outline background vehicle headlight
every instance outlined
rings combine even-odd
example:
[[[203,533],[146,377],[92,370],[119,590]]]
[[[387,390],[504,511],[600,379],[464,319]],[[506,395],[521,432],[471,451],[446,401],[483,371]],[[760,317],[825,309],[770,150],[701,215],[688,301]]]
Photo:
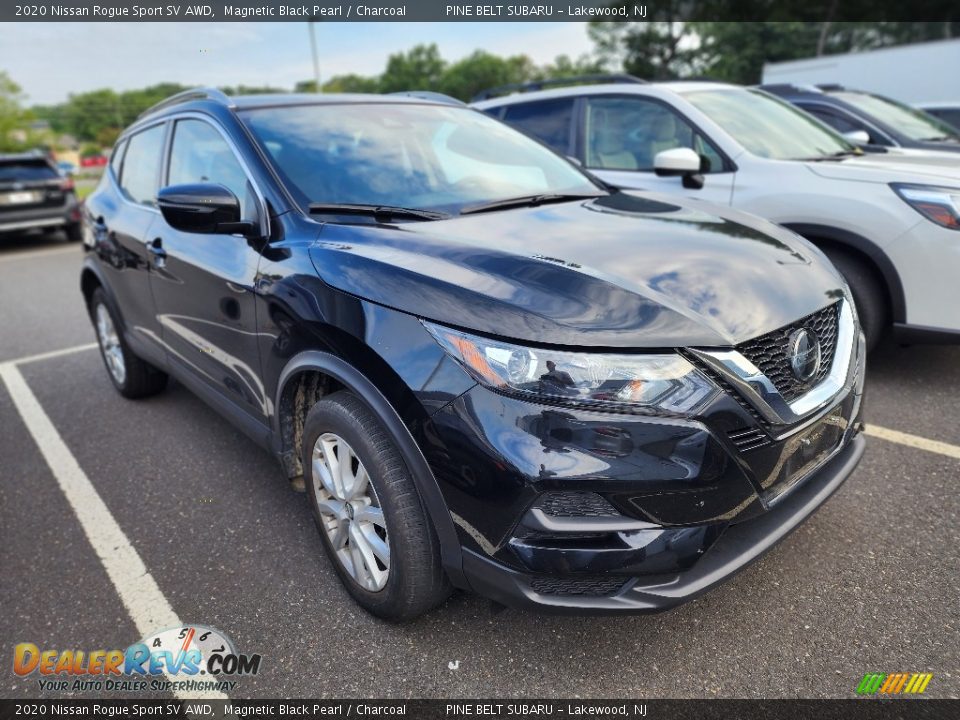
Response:
[[[653,354],[621,355],[559,351],[525,347],[480,337],[425,322],[426,328],[449,354],[461,363],[480,383],[497,390],[563,402],[598,405],[621,405],[634,410],[656,410],[679,414],[690,414],[702,407],[718,392],[718,388],[688,361],[676,354]]]
[[[960,231],[960,188],[948,188],[894,183],[890,186],[899,196],[922,215],[933,222],[943,227]]]

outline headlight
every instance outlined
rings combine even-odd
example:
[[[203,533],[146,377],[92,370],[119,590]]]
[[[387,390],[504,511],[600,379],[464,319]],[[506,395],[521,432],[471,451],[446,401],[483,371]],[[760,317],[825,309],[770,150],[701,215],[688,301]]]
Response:
[[[943,227],[960,231],[960,188],[948,188],[894,183],[890,186],[899,196],[922,215],[933,222]]]
[[[425,322],[426,328],[449,354],[483,385],[500,391],[577,404],[617,405],[636,410],[657,410],[677,414],[690,414],[705,405],[719,389],[687,360],[675,354],[618,355],[559,351],[525,347],[480,337]]]

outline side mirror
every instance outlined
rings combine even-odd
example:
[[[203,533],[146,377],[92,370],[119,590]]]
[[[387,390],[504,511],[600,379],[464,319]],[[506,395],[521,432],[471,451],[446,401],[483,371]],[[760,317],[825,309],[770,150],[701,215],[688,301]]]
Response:
[[[870,135],[864,130],[853,130],[843,133],[843,137],[853,144],[860,145],[870,144]]]
[[[158,206],[166,222],[173,228],[184,232],[212,234],[248,234],[254,231],[255,224],[241,220],[240,200],[224,185],[204,183],[177,185],[162,188],[158,194]]]
[[[679,176],[683,178],[683,186],[692,189],[698,189],[703,187],[704,179],[701,173],[701,157],[691,149],[680,147],[658,152],[654,158],[654,169],[656,174],[662,177]]]

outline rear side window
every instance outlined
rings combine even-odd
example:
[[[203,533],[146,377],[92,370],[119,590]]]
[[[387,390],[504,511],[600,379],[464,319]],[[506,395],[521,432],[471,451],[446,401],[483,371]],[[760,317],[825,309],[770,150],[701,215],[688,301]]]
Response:
[[[120,182],[121,187],[131,201],[155,207],[158,187],[159,173],[164,135],[164,125],[160,124],[136,134],[129,139],[123,161]]]
[[[8,162],[0,162],[0,182],[10,182],[21,181],[25,182],[55,179],[59,177],[57,172],[52,167],[42,160],[31,160]]]
[[[516,104],[505,107],[503,119],[516,128],[542,141],[559,153],[565,155],[570,154],[570,135],[574,102],[572,97],[552,100]]]

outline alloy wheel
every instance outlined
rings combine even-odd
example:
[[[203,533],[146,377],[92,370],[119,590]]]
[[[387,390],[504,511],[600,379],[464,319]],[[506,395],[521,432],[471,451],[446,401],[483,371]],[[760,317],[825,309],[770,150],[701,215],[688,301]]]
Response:
[[[96,309],[96,326],[99,343],[105,359],[110,374],[118,385],[123,385],[126,378],[126,366],[122,348],[117,331],[107,308],[101,302]]]
[[[351,447],[344,439],[333,433],[323,433],[317,440],[313,448],[311,473],[322,524],[339,562],[359,586],[371,592],[382,590],[388,580],[390,564],[390,549],[385,518],[368,472]]]

